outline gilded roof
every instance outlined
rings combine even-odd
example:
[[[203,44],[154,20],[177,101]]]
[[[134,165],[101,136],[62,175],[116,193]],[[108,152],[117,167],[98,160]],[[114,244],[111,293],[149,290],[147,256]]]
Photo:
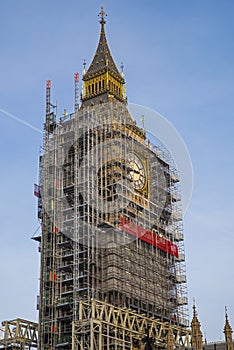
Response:
[[[83,80],[87,80],[93,76],[101,74],[106,72],[107,71],[111,72],[115,77],[123,83],[124,83],[124,80],[119,71],[114,61],[109,48],[106,37],[105,30],[105,21],[103,17],[101,21],[100,20],[101,25],[101,29],[99,41],[93,60],[83,77]]]

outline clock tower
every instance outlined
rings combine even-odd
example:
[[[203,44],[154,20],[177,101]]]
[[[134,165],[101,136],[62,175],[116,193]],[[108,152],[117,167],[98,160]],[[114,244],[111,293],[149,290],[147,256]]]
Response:
[[[39,317],[40,349],[69,349],[76,344],[78,349],[128,349],[141,337],[146,324],[152,324],[156,333],[163,323],[170,324],[174,327],[170,337],[186,329],[188,322],[185,265],[183,246],[183,230],[180,197],[179,177],[173,160],[169,152],[158,140],[156,145],[147,140],[146,131],[137,124],[128,111],[124,75],[118,71],[107,42],[105,31],[105,13],[102,6],[100,14],[101,29],[99,42],[93,59],[88,69],[84,66],[81,102],[81,107],[74,113],[58,118],[51,109],[50,96],[51,85],[47,82],[47,103],[43,153],[40,158],[40,187],[39,216],[42,225],[40,294]],[[167,337],[166,329],[163,334]]]

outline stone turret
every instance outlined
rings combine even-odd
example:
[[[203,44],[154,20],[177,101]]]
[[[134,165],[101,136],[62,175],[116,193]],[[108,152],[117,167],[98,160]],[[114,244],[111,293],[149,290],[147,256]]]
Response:
[[[233,343],[232,334],[233,332],[231,327],[229,323],[227,311],[227,308],[225,308],[225,322],[224,331],[223,331],[225,335],[226,349],[227,350],[233,350]]]
[[[198,319],[196,309],[196,307],[194,303],[193,310],[193,318],[191,324],[191,344],[193,349],[198,350],[202,350],[203,348],[202,334],[201,329],[201,325]]]

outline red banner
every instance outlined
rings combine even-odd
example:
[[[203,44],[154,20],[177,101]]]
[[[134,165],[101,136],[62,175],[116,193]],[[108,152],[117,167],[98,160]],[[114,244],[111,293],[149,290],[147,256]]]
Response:
[[[120,220],[120,228],[127,233],[135,237],[136,237],[145,242],[152,245],[157,248],[178,258],[179,256],[178,252],[178,248],[175,244],[164,238],[156,234],[151,231],[145,229],[129,221],[128,221],[121,217]]]

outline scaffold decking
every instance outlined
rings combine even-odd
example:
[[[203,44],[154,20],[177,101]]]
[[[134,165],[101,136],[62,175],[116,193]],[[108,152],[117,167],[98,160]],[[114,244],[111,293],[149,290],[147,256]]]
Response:
[[[50,127],[46,127],[45,132],[44,152],[41,158],[40,184],[43,207],[42,234],[41,294],[40,301],[41,333],[54,344],[64,343],[64,339],[71,339],[71,322],[78,319],[78,305],[80,301],[93,298],[111,303],[116,306],[131,308],[137,312],[179,325],[183,327],[188,326],[187,302],[182,219],[180,201],[179,178],[171,156],[161,144],[146,143],[144,131],[135,124],[125,105],[118,103],[110,103],[78,110],[76,114],[67,116],[58,122],[52,117],[53,133]]]

